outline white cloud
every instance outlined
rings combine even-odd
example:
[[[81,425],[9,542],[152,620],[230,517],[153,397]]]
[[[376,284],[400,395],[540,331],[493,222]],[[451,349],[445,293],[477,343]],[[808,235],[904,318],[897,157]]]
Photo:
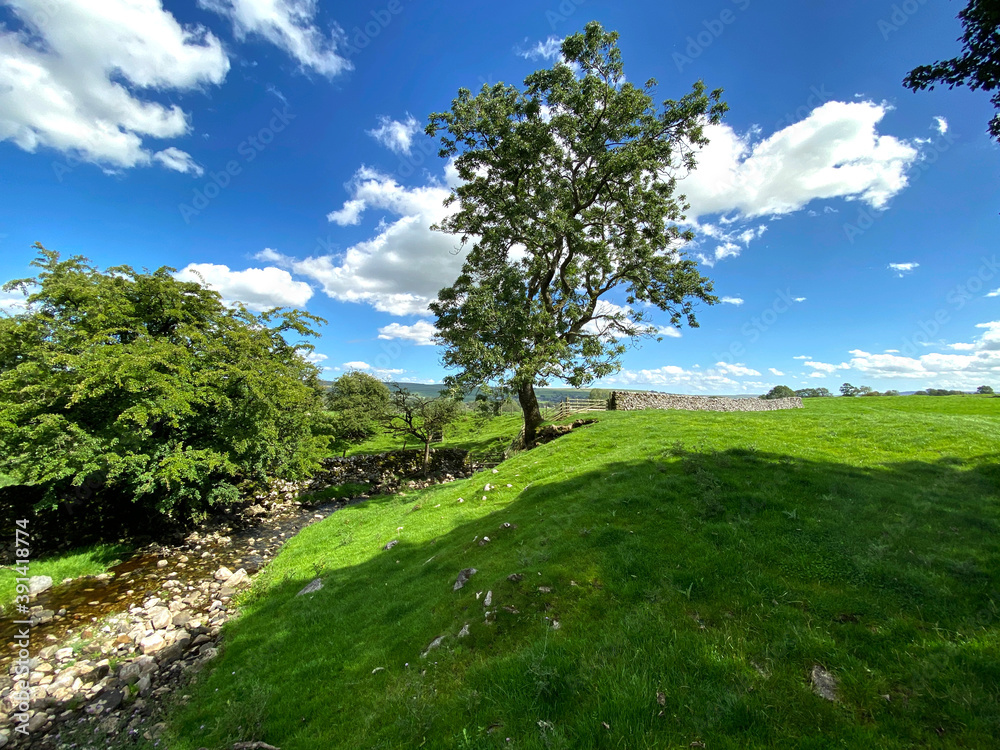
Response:
[[[419,123],[415,118],[408,114],[404,123],[385,116],[379,116],[379,127],[365,132],[384,146],[396,153],[403,154],[410,154],[413,138],[420,129]]]
[[[283,50],[298,62],[303,69],[311,69],[327,77],[332,77],[353,67],[348,59],[337,52],[337,46],[343,42],[343,33],[336,25],[331,29],[329,37],[315,25],[318,6],[317,0],[198,0],[199,6],[224,16],[232,23],[235,35],[239,40],[252,35],[259,36]]]
[[[14,315],[24,312],[27,308],[26,296],[18,291],[4,292],[0,290],[0,317],[7,315]],[[28,293],[33,293],[37,289],[31,288]]]
[[[258,312],[275,307],[303,307],[313,294],[313,290],[308,283],[295,281],[287,271],[274,267],[252,268],[241,271],[231,271],[228,266],[208,263],[191,263],[176,274],[178,279],[203,283],[220,294],[228,302],[242,302],[250,309]]]
[[[992,291],[991,291],[985,295],[987,298],[1000,297],[1000,288],[997,289]]]
[[[944,135],[948,132],[949,126],[948,122],[945,117],[939,116],[934,117],[935,123],[935,128],[940,135]]]
[[[678,338],[682,337],[682,332],[676,328],[669,326],[657,326],[657,335],[670,338]]]
[[[781,377],[785,375],[785,373],[774,368],[769,368],[769,372],[774,375],[777,376]]]
[[[71,154],[75,158],[113,169],[149,165],[154,157],[144,145],[144,138],[171,138],[183,135],[191,129],[187,115],[177,104],[167,105],[141,97],[143,93],[184,91],[223,82],[230,65],[218,39],[202,26],[183,27],[161,6],[161,0],[59,0],[21,0],[5,3],[25,28],[10,32],[0,24],[0,137],[31,153],[43,146]],[[173,169],[179,163],[167,148],[156,160]]]
[[[719,261],[733,257],[737,257],[749,246],[750,242],[761,237],[767,229],[766,225],[759,225],[755,227],[728,229],[722,226],[708,222],[700,223],[694,219],[683,222],[695,231],[698,238],[686,248],[697,257],[700,262],[712,268]],[[717,243],[711,255],[696,250],[703,245],[708,244],[707,238]]]
[[[352,361],[343,363],[342,367],[347,370],[371,370],[373,366],[363,361]]]
[[[737,297],[733,297],[725,296],[720,299],[723,304],[731,304],[737,306],[744,304],[744,299]]]
[[[406,373],[406,369],[377,368],[363,361],[352,361],[343,363],[342,368],[345,370],[359,370],[367,372],[380,379],[385,380],[393,376],[400,375]]]
[[[828,377],[828,373],[822,372],[817,371],[810,373],[808,377],[813,378],[824,378]]]
[[[340,256],[326,255],[296,259],[267,250],[256,257],[274,263],[319,282],[328,296],[338,300],[371,304],[377,310],[397,315],[428,315],[427,306],[442,288],[454,282],[461,270],[465,256],[455,251],[459,244],[459,237],[430,230],[431,225],[442,220],[454,208],[446,209],[442,203],[450,192],[446,187],[434,184],[415,188],[402,187],[393,178],[364,167],[356,174],[350,186],[351,196],[342,209],[328,215],[329,220],[342,224],[358,223],[365,212],[380,209],[400,217],[392,223],[383,223],[374,237],[351,246]]]
[[[884,208],[890,199],[907,185],[906,171],[920,154],[909,142],[878,133],[877,126],[889,109],[887,105],[870,102],[846,102],[830,101],[814,109],[807,118],[783,129],[762,140],[756,140],[756,131],[741,136],[727,125],[708,125],[704,130],[711,143],[699,151],[697,169],[679,183],[679,192],[685,193],[691,205],[690,215],[697,217],[716,214],[736,214],[743,219],[765,216],[778,216],[798,211],[815,199],[843,198],[862,201],[877,209]]]
[[[540,59],[553,60],[560,58],[563,38],[554,36],[549,36],[544,42],[540,41],[534,45],[525,50],[521,49],[516,50],[517,54],[521,57],[532,60]]]
[[[793,299],[794,302],[799,303],[806,301],[807,298],[803,297],[797,297]]]
[[[895,272],[900,278],[909,273],[911,273],[921,264],[914,262],[907,262],[905,263],[890,263],[887,267]]]
[[[183,173],[190,173],[197,177],[204,173],[204,169],[194,161],[190,154],[174,147],[170,147],[153,154],[153,158],[169,169]]]
[[[318,364],[329,359],[327,355],[322,354],[315,351],[311,351],[304,354],[303,357],[309,362],[313,364]],[[330,369],[332,368],[324,368],[323,370]]]
[[[689,370],[673,365],[669,365],[653,369],[631,370],[624,370],[612,377],[603,380],[602,384],[630,386],[642,385],[677,388],[687,392],[708,393],[759,393],[765,384],[758,381],[742,381],[734,379],[745,375],[757,376],[761,374],[741,364],[729,365],[720,362],[716,367],[703,370],[696,366]]]
[[[805,361],[803,366],[812,368],[817,371],[827,373],[832,373],[838,370],[849,369],[849,365],[842,363],[838,365],[814,361]]]
[[[813,359],[812,356],[808,355],[800,355],[796,356],[793,356],[793,359],[798,360],[809,360]]]
[[[433,338],[437,332],[435,326],[426,321],[420,321],[412,325],[404,325],[396,323],[380,328],[378,338],[388,340],[398,339],[411,341],[418,345],[425,346],[434,345]]]

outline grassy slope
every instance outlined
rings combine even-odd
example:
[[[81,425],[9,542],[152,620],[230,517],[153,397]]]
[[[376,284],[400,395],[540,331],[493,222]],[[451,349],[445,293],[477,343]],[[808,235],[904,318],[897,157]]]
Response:
[[[1000,399],[911,398],[809,400],[804,410],[746,414],[659,412],[602,414],[596,424],[502,464],[499,473],[346,509],[295,537],[256,583],[241,619],[228,626],[228,646],[171,722],[172,748],[225,747],[237,740],[261,739],[287,750],[424,747],[615,748],[687,747],[698,740],[710,748],[990,747],[1000,735]],[[811,693],[808,675],[818,663],[840,679],[840,702],[830,703]],[[471,565],[480,571],[464,589],[451,591],[457,572]],[[326,581],[322,591],[297,599],[294,594],[317,574]],[[492,591],[495,622],[485,625],[480,592]],[[450,636],[424,660],[420,653],[439,635]],[[401,542],[388,553],[381,547],[392,538]],[[453,638],[468,621],[470,636]]]

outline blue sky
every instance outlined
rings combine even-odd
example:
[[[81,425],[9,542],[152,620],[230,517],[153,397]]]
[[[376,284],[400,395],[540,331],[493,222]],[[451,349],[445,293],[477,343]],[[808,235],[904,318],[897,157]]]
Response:
[[[674,330],[628,351],[620,373],[603,384],[692,393],[761,393],[776,384],[837,389],[843,381],[886,389],[1000,387],[1000,267],[997,249],[999,148],[985,133],[991,109],[986,95],[961,89],[911,93],[900,82],[913,66],[957,54],[961,3],[940,1],[810,3],[754,0],[636,3],[587,1],[427,3],[395,0],[341,4],[318,0],[0,0],[0,279],[28,276],[33,242],[107,266],[174,267],[188,279],[197,273],[226,297],[254,306],[293,305],[328,319],[314,355],[328,378],[354,366],[397,380],[438,381],[445,375],[425,305],[461,268],[456,238],[430,231],[455,176],[422,131],[429,113],[447,109],[459,88],[513,82],[555,62],[559,40],[594,19],[620,33],[626,75],[635,82],[657,77],[659,99],[680,98],[697,78],[723,89],[731,110],[701,155],[699,170],[680,184],[692,204],[687,220],[699,237],[685,252],[700,259],[724,304],[699,309],[700,328]],[[0,303],[16,310],[17,297],[4,295]]]

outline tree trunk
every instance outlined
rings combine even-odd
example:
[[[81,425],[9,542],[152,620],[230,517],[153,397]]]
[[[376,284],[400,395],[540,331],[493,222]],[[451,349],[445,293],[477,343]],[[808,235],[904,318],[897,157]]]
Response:
[[[523,412],[524,424],[524,443],[526,447],[530,446],[536,438],[537,429],[543,421],[532,381],[518,387],[518,398]]]
[[[426,478],[429,472],[429,463],[430,459],[431,441],[432,437],[429,433],[425,442],[425,446],[423,464],[423,474]]]

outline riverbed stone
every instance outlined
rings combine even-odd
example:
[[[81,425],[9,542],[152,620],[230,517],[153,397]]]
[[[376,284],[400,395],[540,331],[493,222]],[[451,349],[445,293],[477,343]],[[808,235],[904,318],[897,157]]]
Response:
[[[143,652],[143,654],[149,654],[154,653],[160,650],[165,646],[165,642],[162,636],[158,633],[154,633],[154,634],[147,636],[140,641],[139,645]]]
[[[160,630],[166,628],[170,623],[172,618],[168,607],[158,606],[149,610],[148,617],[151,625],[154,630]]]
[[[214,578],[219,581],[224,581],[228,579],[233,576],[233,572],[226,567],[222,566],[214,573]]]
[[[53,586],[53,580],[50,576],[46,576],[34,576],[30,577],[28,582],[29,590],[29,595],[36,595],[47,590]]]

